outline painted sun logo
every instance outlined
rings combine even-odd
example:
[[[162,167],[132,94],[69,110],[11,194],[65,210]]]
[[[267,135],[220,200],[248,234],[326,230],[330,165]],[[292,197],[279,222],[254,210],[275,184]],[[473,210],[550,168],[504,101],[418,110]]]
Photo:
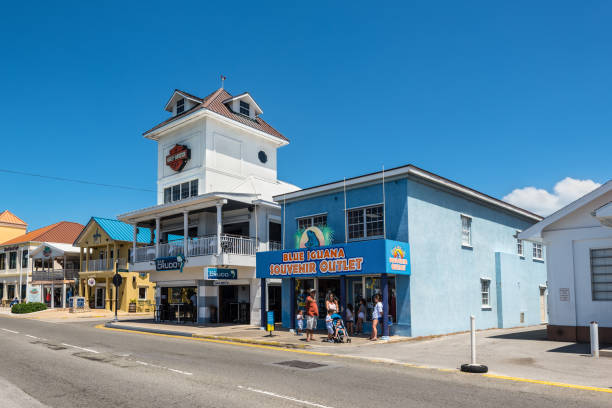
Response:
[[[399,246],[396,246],[392,248],[391,253],[393,257],[393,258],[400,259],[404,259],[405,257],[405,253],[403,249]]]

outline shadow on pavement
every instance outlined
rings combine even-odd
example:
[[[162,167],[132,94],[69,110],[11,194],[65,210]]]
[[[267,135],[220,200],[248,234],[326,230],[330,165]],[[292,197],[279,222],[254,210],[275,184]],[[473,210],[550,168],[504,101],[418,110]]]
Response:
[[[546,329],[536,329],[534,330],[529,330],[511,333],[502,334],[502,335],[489,336],[488,338],[498,339],[521,340],[543,340],[547,341],[547,333]]]

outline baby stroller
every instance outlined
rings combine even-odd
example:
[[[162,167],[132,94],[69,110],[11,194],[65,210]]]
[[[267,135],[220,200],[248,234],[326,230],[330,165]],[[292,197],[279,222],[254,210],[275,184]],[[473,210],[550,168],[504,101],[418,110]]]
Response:
[[[332,340],[337,343],[343,343],[345,342],[350,343],[351,341],[343,321],[342,317],[337,313],[331,314],[332,322],[332,326],[334,329],[335,334]]]

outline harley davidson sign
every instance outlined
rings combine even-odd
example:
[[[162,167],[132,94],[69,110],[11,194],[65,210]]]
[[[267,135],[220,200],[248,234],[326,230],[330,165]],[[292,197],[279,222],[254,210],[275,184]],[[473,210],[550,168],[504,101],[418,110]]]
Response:
[[[166,164],[173,170],[178,172],[182,170],[185,166],[187,162],[190,158],[190,149],[186,146],[177,144],[171,149],[169,153],[166,157]]]

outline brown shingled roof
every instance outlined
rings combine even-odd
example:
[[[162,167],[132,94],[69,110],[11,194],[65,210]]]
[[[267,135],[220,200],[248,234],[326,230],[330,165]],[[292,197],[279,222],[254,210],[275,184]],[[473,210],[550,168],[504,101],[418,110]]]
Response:
[[[203,98],[201,103],[182,113],[172,117],[164,121],[143,133],[145,135],[174,121],[191,113],[202,109],[206,109],[268,134],[285,141],[290,141],[288,139],[262,119],[259,117],[253,119],[232,111],[222,102],[233,96],[224,89],[220,88]],[[176,89],[176,91],[186,94],[188,94],[184,92]],[[200,99],[200,98],[193,96],[195,98]]]
[[[62,221],[35,230],[2,243],[0,245],[17,244],[28,242],[49,242],[73,244],[75,240],[84,227],[82,224],[72,222]]]
[[[0,222],[6,223],[9,224],[13,224],[23,226],[28,226],[25,222],[15,215],[8,210],[6,210],[1,213],[0,214]]]

